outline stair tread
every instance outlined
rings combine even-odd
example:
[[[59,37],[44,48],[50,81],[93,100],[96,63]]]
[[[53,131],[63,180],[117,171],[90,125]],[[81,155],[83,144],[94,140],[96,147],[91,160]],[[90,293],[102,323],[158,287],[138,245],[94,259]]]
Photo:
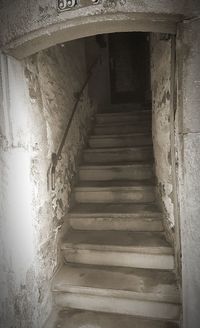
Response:
[[[153,180],[117,180],[97,181],[93,181],[89,180],[87,181],[79,181],[77,186],[75,188],[76,191],[86,189],[97,189],[95,188],[107,189],[114,188],[114,189],[118,188],[123,189],[132,189],[136,188],[136,189],[140,188],[149,187],[154,187],[155,185],[155,181]]]
[[[137,145],[139,146],[123,147],[113,147],[105,148],[107,147],[97,148],[87,148],[83,151],[86,152],[109,152],[114,151],[112,152],[117,152],[124,151],[122,152],[131,151],[135,151],[140,149],[142,150],[146,150],[152,149],[152,153],[153,152],[153,148],[152,145]]]
[[[135,133],[119,134],[121,133],[115,134],[108,134],[92,135],[91,134],[90,139],[95,139],[116,138],[116,139],[118,138],[120,139],[129,137],[144,136],[149,136],[150,139],[151,137],[151,133],[147,132],[133,132]]]
[[[172,271],[145,269],[139,269],[123,267],[114,267],[94,265],[70,264],[68,264],[63,266],[59,272],[55,276],[52,287],[54,292],[64,292],[95,295],[132,298],[143,299],[153,301],[179,303],[179,293],[176,281],[175,275]]]
[[[112,112],[105,112],[99,113],[98,112],[97,117],[106,116],[110,117],[111,116],[118,116],[131,115],[135,116],[134,115],[146,114],[150,114],[153,112],[150,110],[133,110],[131,111]]]
[[[156,204],[150,203],[152,204],[146,203],[139,204],[127,203],[125,206],[124,203],[106,203],[102,205],[103,204],[95,203],[76,203],[72,209],[70,211],[69,215],[71,216],[84,215],[88,216],[101,215],[105,214],[106,215],[111,214],[119,216],[126,215],[131,216],[129,215],[140,216],[156,216],[161,217],[162,213],[158,208]]]
[[[102,312],[98,312],[79,310],[66,309],[61,311],[56,309],[52,314],[44,328],[81,328],[85,327],[96,328],[153,328],[177,328],[180,326],[175,322],[163,320],[157,320],[141,318],[136,317],[128,315],[114,314]]]
[[[144,162],[146,161],[123,162],[124,161],[120,162],[110,162],[107,164],[100,162],[91,163],[85,162],[78,167],[81,169],[89,169],[96,168],[94,169],[100,168],[98,169],[105,168],[114,168],[121,167],[125,168],[132,167],[138,167],[136,166],[143,167],[152,167],[152,166],[154,162],[152,161]]]
[[[107,121],[102,122],[96,122],[95,127],[101,127],[109,125],[120,126],[130,125],[133,126],[138,126],[138,122],[134,123],[135,122],[130,122],[130,123],[126,121],[115,121],[113,122],[109,121]],[[151,123],[151,119],[150,118],[147,120],[143,120],[145,121],[140,122],[140,125],[146,124],[150,124]]]
[[[173,250],[171,246],[167,241],[163,233],[161,232],[141,232],[119,231],[86,231],[70,230],[66,235],[62,244],[62,249],[65,249],[67,247],[71,247],[81,249],[87,248],[88,249],[100,249],[109,250],[126,251],[147,252],[155,254],[173,254]]]
[[[153,159],[152,161],[146,160],[148,161],[130,161],[132,162],[126,161],[128,162],[122,161],[112,161],[107,164],[104,162],[90,162],[86,161],[82,162],[82,163],[79,168],[81,169],[85,169],[100,168],[98,169],[105,168],[115,168],[120,167],[118,168],[126,167],[124,168],[135,167],[152,167],[152,166],[154,163]]]

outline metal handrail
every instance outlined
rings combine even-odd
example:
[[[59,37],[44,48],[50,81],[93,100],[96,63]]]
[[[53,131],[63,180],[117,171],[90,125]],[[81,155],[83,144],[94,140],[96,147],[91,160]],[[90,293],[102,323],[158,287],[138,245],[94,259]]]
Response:
[[[61,158],[62,151],[65,144],[70,127],[74,116],[76,111],[82,95],[92,75],[94,67],[95,67],[100,60],[101,56],[100,56],[98,57],[97,57],[91,66],[88,72],[87,77],[79,93],[76,101],[73,107],[73,109],[65,131],[58,149],[57,153],[52,153],[52,157],[51,174],[51,186],[52,190],[55,190],[55,179],[56,167],[58,162]]]

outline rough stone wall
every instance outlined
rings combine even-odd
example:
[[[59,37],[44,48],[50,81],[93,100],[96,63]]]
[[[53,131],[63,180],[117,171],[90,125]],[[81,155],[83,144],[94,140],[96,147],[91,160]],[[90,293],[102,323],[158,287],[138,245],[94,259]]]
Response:
[[[12,58],[1,56],[1,82],[0,86],[1,98],[1,190],[0,253],[0,287],[1,291],[0,300],[0,327],[41,328],[51,309],[51,302],[50,281],[61,260],[59,254],[59,241],[62,235],[61,231],[66,213],[69,207],[71,189],[73,184],[73,179],[80,151],[90,127],[90,123],[96,106],[91,106],[87,89],[84,94],[70,130],[68,140],[56,172],[56,192],[47,189],[47,173],[51,160],[51,153],[56,151],[70,115],[75,99],[75,93],[80,90],[86,77],[86,69],[84,40],[78,40],[70,43],[52,48],[39,53],[20,63]],[[67,225],[62,231],[67,230]]]
[[[157,181],[159,200],[164,213],[167,226],[169,230],[173,231],[175,223],[174,220],[173,187],[172,176],[171,149],[171,130],[170,125],[171,119],[170,95],[171,81],[171,39],[167,40],[162,40],[162,35],[158,34],[151,34],[151,69],[152,91],[152,126],[153,140],[155,163],[155,168]]]
[[[177,120],[179,149],[178,155],[179,169],[180,203],[180,221],[181,231],[182,263],[183,317],[183,324],[184,328],[199,328],[200,316],[199,306],[200,302],[200,286],[199,282],[200,272],[200,204],[200,130],[200,96],[200,40],[199,36],[200,24],[200,20],[196,20],[190,22],[186,22],[179,27],[177,52],[178,74],[178,96]]]

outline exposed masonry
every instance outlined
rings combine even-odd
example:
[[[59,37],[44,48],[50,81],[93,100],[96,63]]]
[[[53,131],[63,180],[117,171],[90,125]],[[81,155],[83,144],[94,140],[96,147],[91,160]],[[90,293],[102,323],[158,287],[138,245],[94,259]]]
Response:
[[[158,34],[151,34],[151,70],[152,88],[153,124],[153,131],[155,166],[157,181],[159,199],[170,229],[174,230],[174,209],[172,172],[171,153],[171,149],[170,122],[172,118],[170,116],[170,94],[171,86],[170,88],[171,80],[171,38],[168,40],[162,39],[162,35]]]

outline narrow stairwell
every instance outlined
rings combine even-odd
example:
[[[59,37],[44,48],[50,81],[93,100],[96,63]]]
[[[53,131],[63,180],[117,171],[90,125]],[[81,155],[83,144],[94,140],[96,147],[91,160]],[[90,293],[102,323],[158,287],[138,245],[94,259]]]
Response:
[[[57,274],[53,282],[53,293],[56,306],[56,312],[47,323],[47,327],[76,328],[80,327],[111,328],[174,328],[179,326],[180,306],[180,298],[174,271],[174,256],[172,246],[167,242],[163,229],[162,214],[156,205],[154,172],[153,167],[153,151],[151,131],[151,112],[147,110],[138,111],[98,114],[93,132],[89,139],[88,148],[84,150],[82,163],[79,169],[79,179],[74,191],[74,204],[69,215],[70,228],[61,246],[64,258],[66,263]]]

